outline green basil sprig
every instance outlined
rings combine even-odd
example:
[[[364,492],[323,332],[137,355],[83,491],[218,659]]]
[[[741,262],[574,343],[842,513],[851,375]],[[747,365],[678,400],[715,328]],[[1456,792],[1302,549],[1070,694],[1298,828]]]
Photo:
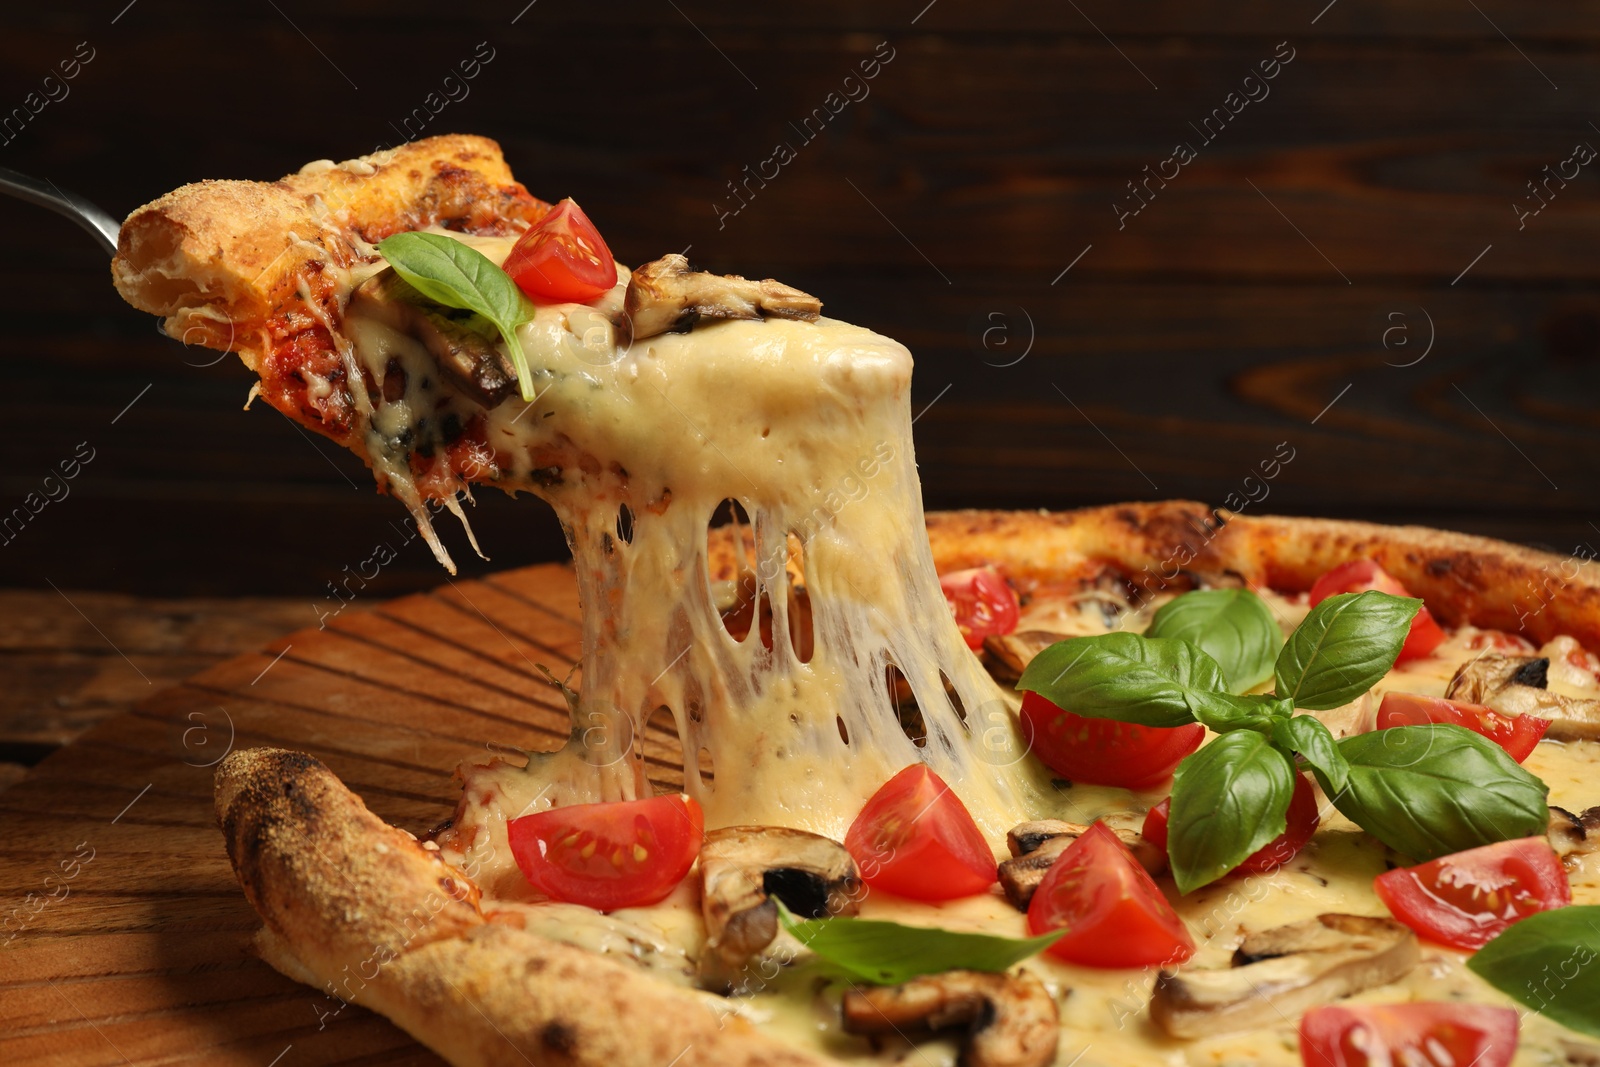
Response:
[[[1242,693],[1272,677],[1274,660],[1284,643],[1282,632],[1263,600],[1247,589],[1210,589],[1192,591],[1170,601],[1155,613],[1145,636],[1155,638],[1177,638],[1189,641],[1213,658],[1221,667],[1231,692]]]
[[[1205,637],[1208,626],[1246,630],[1255,611],[1237,606],[1255,595],[1240,589],[1225,602],[1203,590],[1182,595],[1166,606],[1165,635],[1110,634],[1070,639],[1043,650],[1024,672],[1016,688],[1035,692],[1073,714],[1159,727],[1201,723],[1222,735],[1181,762],[1174,778],[1168,836],[1169,859],[1180,891],[1187,893],[1222,876],[1283,831],[1298,758],[1312,772],[1339,811],[1391,848],[1419,860],[1543,831],[1547,787],[1490,740],[1461,727],[1445,725],[1402,727],[1336,740],[1320,721],[1295,709],[1328,710],[1357,698],[1382,679],[1401,649],[1421,601],[1373,591],[1332,596],[1318,604],[1278,651],[1273,667],[1275,694],[1243,696],[1227,691],[1229,684],[1260,673],[1261,638]],[[1229,673],[1197,642],[1203,638],[1231,662]]]
[[[1286,831],[1286,812],[1294,790],[1295,770],[1292,758],[1279,751],[1266,737],[1250,729],[1225,733],[1184,760],[1175,773],[1169,819],[1168,848],[1170,864],[1180,893],[1187,893],[1225,875],[1242,861]]]
[[[1579,905],[1536,913],[1512,925],[1469,958],[1466,965],[1502,992],[1575,1031],[1600,1038],[1600,969],[1592,965],[1600,955],[1600,905]]]
[[[785,929],[820,957],[863,980],[884,985],[899,984],[918,976],[956,969],[1002,972],[1024,959],[1046,949],[1067,932],[1066,928],[1024,940],[926,927],[909,926],[889,921],[849,918],[797,919],[778,901],[779,918]]]
[[[1347,788],[1337,792],[1323,783],[1337,809],[1385,844],[1420,861],[1498,841],[1544,834],[1548,826],[1547,786],[1523,768],[1498,744],[1459,726],[1434,724],[1397,727],[1351,736],[1336,743],[1348,766]]]
[[[517,335],[517,327],[533,318],[532,307],[519,288],[506,272],[476,249],[442,234],[407,232],[393,235],[378,243],[377,249],[399,276],[429,299],[446,307],[474,312],[488,320],[500,332],[517,375],[519,388],[524,401],[532,402],[536,396],[527,358]]]
[[[1286,642],[1274,668],[1276,693],[1293,701],[1297,707],[1310,710],[1329,710],[1353,701],[1382,680],[1399,653],[1423,601],[1371,591],[1333,595],[1319,603]]]

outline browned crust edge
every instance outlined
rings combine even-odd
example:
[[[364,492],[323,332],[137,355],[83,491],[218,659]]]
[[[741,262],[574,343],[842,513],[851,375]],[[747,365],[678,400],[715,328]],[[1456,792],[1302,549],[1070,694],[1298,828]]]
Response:
[[[217,767],[215,806],[229,856],[244,891],[266,924],[261,944],[268,962],[290,977],[378,1011],[459,1067],[660,1067],[664,1064],[821,1067],[834,1061],[786,1047],[709,996],[665,984],[628,965],[483,918],[470,880],[403,832],[380,821],[320,760],[284,749],[259,748],[233,752]]]
[[[363,246],[398,231],[439,225],[476,232],[502,232],[512,219],[534,219],[547,208],[514,180],[496,141],[472,135],[447,135],[425,139],[337,164],[321,160],[277,181],[205,181],[184,186],[134,211],[124,222],[111,268],[114,285],[132,306],[164,317],[165,332],[183,342],[239,352],[254,369],[266,342],[258,326],[296,297],[298,287],[327,267],[346,267],[368,256]]]
[[[1063,512],[952,511],[928,515],[928,530],[936,564],[941,571],[985,564],[995,565],[1022,588],[1093,578],[1109,565],[1146,593],[1187,589],[1199,578],[1235,575],[1251,584],[1289,593],[1304,591],[1328,569],[1353,559],[1371,558],[1402,582],[1447,626],[1471,625],[1520,633],[1539,644],[1565,633],[1591,649],[1600,648],[1600,565],[1487,538],[1423,527],[1280,516],[1232,514],[1190,500],[1115,505]]]

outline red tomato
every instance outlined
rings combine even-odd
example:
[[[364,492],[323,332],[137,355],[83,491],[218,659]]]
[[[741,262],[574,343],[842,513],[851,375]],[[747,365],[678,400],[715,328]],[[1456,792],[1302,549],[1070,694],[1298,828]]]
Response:
[[[1301,1018],[1300,1049],[1304,1067],[1508,1067],[1518,1045],[1518,1014],[1514,1009],[1459,1002],[1415,1002],[1377,1005],[1334,1004],[1313,1008]]]
[[[1083,717],[1063,710],[1035,692],[1025,692],[1021,712],[1025,736],[1030,737],[1033,750],[1050,769],[1072,781],[1137,789],[1149,789],[1170,779],[1177,764],[1199,747],[1206,731],[1199,723],[1167,728],[1129,724],[1115,720]]]
[[[1287,825],[1285,832],[1246,858],[1234,869],[1234,873],[1269,873],[1284,865],[1303,849],[1315,832],[1320,822],[1314,790],[1307,774],[1298,774],[1286,815]],[[1171,800],[1169,796],[1148,812],[1141,829],[1142,836],[1166,853]]]
[[[1550,721],[1530,715],[1508,715],[1480,705],[1408,693],[1385,693],[1375,719],[1377,729],[1434,723],[1458,725],[1486,737],[1502,747],[1519,763],[1524,761],[1550,726]]]
[[[554,899],[605,910],[654,904],[665,898],[683,879],[699,853],[703,838],[703,813],[695,799],[680,795],[664,795],[642,800],[573,805],[514,818],[508,825],[509,844],[517,864],[532,885]]]
[[[998,573],[986,566],[948,573],[940,578],[941,586],[960,630],[969,647],[975,650],[980,649],[987,636],[1009,634],[1015,630],[1019,620],[1019,602],[1016,594]]]
[[[921,764],[912,764],[896,774],[870,798],[850,827],[844,843],[860,868],[862,879],[873,888],[916,900],[935,901],[955,899],[980,893],[997,880],[995,856],[963,803],[933,771]]]
[[[1309,593],[1309,604],[1313,607],[1331,595],[1376,590],[1396,596],[1409,597],[1413,594],[1372,560],[1365,559],[1348,562],[1332,569],[1316,580]],[[1444,632],[1424,605],[1413,619],[1408,636],[1397,658],[1396,663],[1427,656],[1444,640]]]
[[[1452,854],[1420,865],[1389,871],[1375,878],[1374,889],[1395,917],[1426,939],[1469,951],[1481,947],[1512,924],[1532,914],[1571,904],[1571,891],[1564,867],[1544,837],[1532,837],[1501,842]]]
[[[1044,877],[1030,903],[1027,916],[1031,934],[1038,935],[1065,928],[1068,932],[1046,951],[1069,963],[1102,968],[1128,968],[1183,962],[1196,951],[1192,937],[1157,885],[1128,849],[1103,823],[1096,822],[1063,852]]]
[[[565,302],[587,302],[614,288],[618,274],[612,254],[593,224],[572,199],[561,200],[546,216],[523,233],[501,266],[527,295],[538,300]]]
[[[1465,643],[1466,648],[1473,651],[1480,651],[1490,649],[1501,652],[1508,652],[1520,654],[1533,651],[1535,647],[1533,643],[1519,635],[1499,630],[1483,630],[1469,637]]]

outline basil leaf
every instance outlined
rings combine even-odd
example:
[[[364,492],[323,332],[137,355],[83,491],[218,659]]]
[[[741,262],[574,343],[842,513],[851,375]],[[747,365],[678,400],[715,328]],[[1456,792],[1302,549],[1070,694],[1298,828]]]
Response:
[[[1067,932],[1065,928],[1029,939],[1021,940],[982,934],[962,933],[936,928],[908,926],[888,921],[849,918],[797,919],[778,901],[779,918],[785,929],[817,955],[861,979],[878,984],[899,984],[917,976],[957,969],[1000,972],[1050,946]]]
[[[1580,905],[1536,913],[1515,923],[1467,959],[1467,966],[1499,990],[1573,1030],[1600,1038],[1600,968],[1590,966],[1600,954],[1600,905]]]
[[[1517,764],[1497,743],[1456,725],[1431,724],[1390,728],[1345,738],[1336,743],[1349,765],[1347,787],[1339,792],[1319,770],[1318,777],[1337,809],[1389,847],[1420,861],[1504,840],[1545,834],[1548,822],[1547,785]]]
[[[1158,610],[1146,632],[1147,637],[1178,638],[1188,640],[1212,657],[1222,668],[1230,692],[1241,693],[1272,677],[1274,659],[1284,642],[1283,634],[1263,600],[1250,590],[1239,588],[1196,590],[1182,594]]]
[[[1372,591],[1331,596],[1318,604],[1289,638],[1276,660],[1276,695],[1292,699],[1297,707],[1325,711],[1355,700],[1382,679],[1393,664],[1423,601]]]
[[[1172,791],[1167,847],[1173,874],[1180,893],[1186,894],[1219,878],[1286,831],[1286,812],[1293,793],[1295,776],[1293,763],[1258,732],[1240,731],[1221,735],[1185,759],[1177,768]]]
[[[1293,715],[1293,704],[1288,700],[1268,695],[1237,696],[1230,694],[1199,694],[1191,701],[1197,721],[1218,733],[1249,729],[1270,736],[1275,724]]]
[[[1272,728],[1272,738],[1281,750],[1299,754],[1319,775],[1326,792],[1332,796],[1344,790],[1348,784],[1349,763],[1337,746],[1337,742],[1324,723],[1310,715],[1298,715],[1275,722]]]
[[[429,299],[447,307],[475,312],[494,324],[502,336],[515,369],[522,398],[530,403],[535,397],[529,365],[516,332],[517,327],[532,318],[532,310],[514,281],[499,266],[472,247],[442,234],[407,232],[393,235],[378,243],[377,250],[403,279]]]
[[[1220,709],[1225,681],[1219,666],[1211,657],[1188,642],[1170,638],[1148,638],[1123,631],[1063,640],[1043,650],[1028,664],[1015,688],[1038,693],[1063,710],[1082,716],[1111,719],[1151,726],[1172,727],[1197,721],[1196,706]]]

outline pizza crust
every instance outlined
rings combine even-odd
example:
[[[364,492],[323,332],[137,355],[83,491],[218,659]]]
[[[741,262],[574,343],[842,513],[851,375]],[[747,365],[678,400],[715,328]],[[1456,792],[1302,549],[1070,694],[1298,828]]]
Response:
[[[1063,512],[954,511],[928,514],[928,532],[939,571],[993,564],[1024,588],[1092,579],[1109,564],[1147,595],[1191,589],[1194,577],[1235,576],[1250,584],[1288,593],[1306,591],[1321,574],[1352,559],[1371,558],[1425,602],[1441,623],[1455,628],[1465,624],[1523,634],[1538,645],[1564,633],[1591,649],[1600,648],[1600,565],[1487,538],[1423,527],[1281,516],[1245,516],[1186,500],[1116,505]]]
[[[472,881],[404,832],[382,822],[319,761],[305,754],[260,747],[229,754],[216,773],[216,809],[234,871],[266,926],[258,939],[264,958],[283,974],[379,1012],[459,1067],[661,1067],[665,1064],[822,1066],[834,1061],[785,1046],[734,1013],[732,1002],[664,984],[634,967],[485,918]]]
[[[449,135],[421,140],[338,164],[319,160],[276,182],[205,181],[184,186],[134,211],[124,223],[112,267],[113,283],[131,305],[163,317],[165,332],[185,343],[238,352],[252,369],[256,369],[269,340],[260,326],[306,294],[321,300],[318,275],[374,258],[370,245],[395,232],[439,225],[475,233],[507,233],[514,220],[535,221],[549,208],[513,179],[496,142],[479,136]]]

